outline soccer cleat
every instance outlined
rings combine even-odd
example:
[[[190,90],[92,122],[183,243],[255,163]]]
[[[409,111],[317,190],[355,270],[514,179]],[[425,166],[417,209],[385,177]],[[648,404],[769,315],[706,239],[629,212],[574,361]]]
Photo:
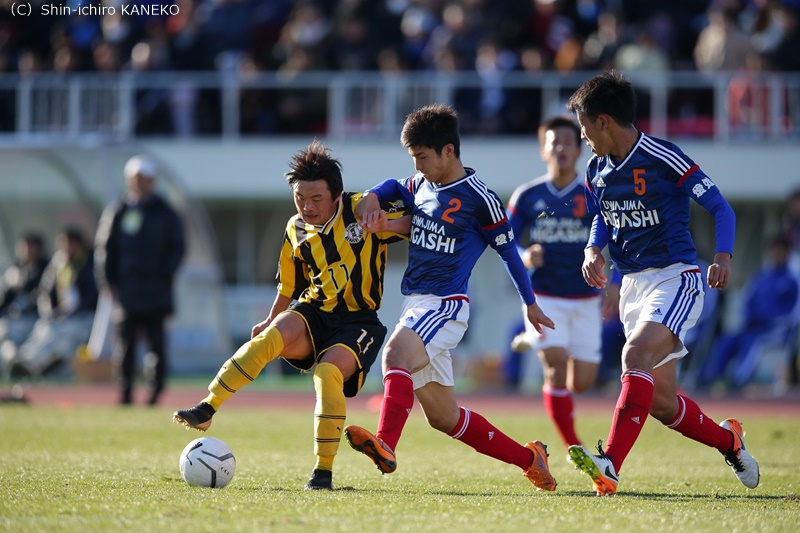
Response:
[[[732,469],[739,480],[748,488],[754,488],[758,486],[760,478],[759,467],[757,462],[746,449],[743,440],[745,433],[739,420],[730,417],[719,424],[723,428],[729,430],[733,436],[733,445],[730,451],[724,454],[726,462]]]
[[[534,441],[526,444],[525,447],[532,451],[533,455],[533,461],[531,465],[523,474],[526,477],[535,485],[538,490],[555,491],[557,484],[548,467],[548,459],[547,446],[539,441]]]
[[[574,445],[569,447],[568,451],[570,459],[576,469],[590,476],[593,482],[597,495],[604,496],[610,496],[615,494],[617,489],[619,479],[612,462],[610,458],[604,454],[602,447],[602,443],[598,441],[598,447],[599,455],[592,455],[585,447]]]
[[[395,454],[383,441],[373,435],[368,431],[358,426],[351,425],[344,428],[344,434],[352,448],[368,456],[375,464],[382,474],[395,472],[397,466]]]
[[[309,480],[305,486],[305,490],[333,490],[332,481],[332,471],[318,469],[314,469]]]
[[[199,431],[205,431],[210,427],[215,410],[207,403],[202,402],[189,409],[183,410],[179,410],[173,413],[173,422],[184,426],[188,429],[195,429]]]

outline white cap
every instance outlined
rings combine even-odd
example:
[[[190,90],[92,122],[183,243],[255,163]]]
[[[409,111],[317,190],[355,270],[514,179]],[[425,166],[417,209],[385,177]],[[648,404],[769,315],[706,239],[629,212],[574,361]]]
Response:
[[[138,174],[148,177],[155,178],[157,173],[157,168],[155,163],[148,157],[140,155],[137,155],[130,158],[125,165],[124,170],[124,175],[127,180]]]

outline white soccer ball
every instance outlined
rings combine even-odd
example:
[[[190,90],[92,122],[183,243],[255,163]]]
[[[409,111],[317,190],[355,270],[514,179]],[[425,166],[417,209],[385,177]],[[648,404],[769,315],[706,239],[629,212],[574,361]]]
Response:
[[[181,453],[179,465],[182,478],[191,486],[198,486],[214,488],[223,488],[230,482],[234,474],[236,465],[235,457],[229,446],[217,438],[209,437],[201,437],[190,442]]]

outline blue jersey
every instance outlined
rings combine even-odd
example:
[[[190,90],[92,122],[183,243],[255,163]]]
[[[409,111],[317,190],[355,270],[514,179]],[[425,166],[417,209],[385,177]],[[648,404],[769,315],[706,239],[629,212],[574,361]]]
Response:
[[[468,283],[473,267],[488,245],[495,249],[502,258],[523,301],[529,306],[536,300],[514,242],[514,235],[499,197],[477,178],[474,170],[468,168],[466,177],[442,187],[429,182],[420,173],[402,180],[388,180],[371,189],[381,201],[402,201],[407,205],[413,205],[408,265],[401,284],[401,291],[404,295],[417,294],[430,294],[442,297],[467,293]]]
[[[598,295],[600,291],[588,285],[582,276],[583,251],[588,240],[593,217],[586,209],[584,180],[580,176],[560,191],[546,174],[519,187],[513,193],[507,209],[509,221],[520,245],[523,240],[524,230],[528,231],[528,245],[538,243],[544,248],[544,264],[534,270],[531,276],[531,284],[535,294],[571,298],[583,298]]]
[[[732,255],[734,238],[735,218],[733,211],[710,178],[674,144],[640,133],[638,141],[625,159],[619,163],[608,155],[601,157],[594,156],[589,162],[586,175],[588,212],[596,216],[588,245],[603,248],[607,242],[611,259],[622,274],[641,271],[648,268],[663,268],[679,262],[693,264],[696,259],[696,249],[689,231],[690,199],[694,199],[714,216],[716,235],[716,252],[726,252]]]

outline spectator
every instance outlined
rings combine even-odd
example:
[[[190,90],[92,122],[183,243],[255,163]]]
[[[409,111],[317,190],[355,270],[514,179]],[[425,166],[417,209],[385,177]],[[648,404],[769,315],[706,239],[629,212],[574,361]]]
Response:
[[[93,273],[93,255],[81,230],[67,226],[57,237],[57,250],[45,270],[38,288],[37,304],[39,316],[29,337],[16,349],[4,350],[11,372],[36,377],[49,373],[74,356],[77,349],[88,341],[94,316],[98,295]]]
[[[117,329],[116,361],[120,380],[120,404],[131,405],[134,376],[137,338],[140,330],[145,333],[150,350],[146,358],[144,372],[149,388],[149,405],[155,405],[164,389],[168,366],[164,327],[166,318],[174,311],[173,288],[176,273],[184,254],[185,245],[183,228],[179,216],[154,189],[157,170],[155,164],[145,156],[134,156],[125,164],[124,171],[126,193],[123,199],[108,206],[102,216],[96,238],[97,277],[101,286],[109,290],[117,305],[113,314]]]
[[[37,302],[38,288],[47,263],[43,239],[38,233],[29,232],[22,235],[16,243],[15,249],[16,261],[7,268],[0,279],[0,344],[8,340],[16,346],[28,337],[38,316]]]
[[[779,19],[783,32],[783,38],[774,51],[772,55],[772,62],[778,71],[800,71],[800,12],[797,12],[800,8],[787,5],[780,6]]]
[[[750,40],[744,31],[739,28],[736,19],[736,12],[731,9],[721,9],[713,6],[708,13],[709,25],[700,32],[694,51],[695,63],[699,71],[737,70],[744,62],[745,58],[750,50]]]
[[[755,376],[763,343],[768,342],[783,344],[789,339],[793,328],[797,328],[798,281],[788,268],[789,242],[779,235],[767,244],[767,265],[752,275],[745,290],[742,309],[743,322],[737,330],[721,336],[714,345],[708,359],[704,362],[700,375],[700,385],[708,385],[724,379],[738,390],[752,381]],[[731,363],[735,363],[735,368],[730,368]]]

